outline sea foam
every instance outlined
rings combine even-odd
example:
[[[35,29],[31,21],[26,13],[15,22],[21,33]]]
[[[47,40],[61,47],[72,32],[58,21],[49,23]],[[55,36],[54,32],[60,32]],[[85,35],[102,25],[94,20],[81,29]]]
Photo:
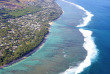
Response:
[[[91,65],[91,61],[96,57],[97,53],[96,44],[95,46],[94,39],[90,36],[92,35],[92,31],[80,29],[78,30],[83,34],[84,38],[84,42],[83,46],[87,52],[87,55],[84,61],[81,63],[79,65],[76,69],[75,74],[77,74],[83,71],[84,69],[85,68]]]
[[[86,12],[84,13],[88,16],[86,17],[85,18],[84,16],[83,21],[85,21],[76,27],[83,27],[87,25],[90,20],[91,22],[91,17],[95,16],[92,14],[84,8],[83,7],[71,2],[65,1],[67,0],[61,0],[67,3],[71,4],[84,11]]]
[[[84,37],[84,42],[83,46],[87,52],[87,55],[84,61],[80,63],[77,67],[71,67],[64,72],[60,73],[61,74],[77,74],[82,72],[86,67],[90,66],[92,61],[97,55],[97,49],[95,44],[94,41],[93,37],[90,35],[92,35],[92,31],[88,30],[80,29],[79,30],[82,34]],[[83,18],[83,22],[76,27],[80,27],[80,28],[85,26],[89,24],[88,23],[92,20],[90,19],[95,15],[92,14],[84,8],[76,4],[63,0],[61,0],[67,3],[71,4],[84,11],[86,15],[87,16]]]

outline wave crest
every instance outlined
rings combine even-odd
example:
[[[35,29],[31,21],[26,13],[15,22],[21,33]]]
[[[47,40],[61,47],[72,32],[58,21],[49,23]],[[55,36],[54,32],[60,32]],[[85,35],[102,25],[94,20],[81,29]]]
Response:
[[[91,65],[92,59],[96,58],[97,54],[97,49],[95,44],[94,41],[93,37],[90,35],[92,35],[92,31],[88,30],[80,29],[79,30],[82,34],[84,37],[84,42],[83,46],[87,52],[87,55],[84,61],[80,63],[77,67],[71,67],[64,72],[60,73],[61,74],[76,74],[80,73],[87,67]],[[76,4],[63,0],[61,1],[63,1],[70,4],[74,5],[80,9],[84,11],[85,11],[86,17],[83,18],[83,23],[82,23],[76,27],[83,27],[88,25],[88,24],[91,20],[91,18],[95,15],[92,14],[84,8]]]

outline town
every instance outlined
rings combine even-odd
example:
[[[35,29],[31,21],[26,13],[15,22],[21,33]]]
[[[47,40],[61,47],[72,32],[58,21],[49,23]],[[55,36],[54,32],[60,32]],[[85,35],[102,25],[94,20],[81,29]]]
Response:
[[[48,28],[50,27],[49,22],[51,22],[58,18],[62,13],[61,8],[54,2],[50,0],[50,2],[36,2],[38,3],[34,2],[33,4],[31,1],[30,6],[28,1],[28,11],[26,8],[25,10],[26,6],[24,9],[17,9],[17,11],[15,10],[11,10],[11,12],[8,8],[9,13],[0,13],[2,14],[0,17],[1,18],[0,23],[0,60],[1,58],[0,63],[1,63],[0,65],[6,64],[23,56],[27,53],[32,49],[40,44],[43,40],[45,36],[48,32]],[[2,12],[3,12],[4,8],[6,10],[8,9],[1,7]],[[26,47],[30,45],[33,47]],[[33,11],[31,11],[31,8],[33,8]],[[16,12],[21,12],[21,14],[19,13]],[[27,11],[26,12],[26,13],[23,12]],[[35,7],[37,8],[34,8]]]

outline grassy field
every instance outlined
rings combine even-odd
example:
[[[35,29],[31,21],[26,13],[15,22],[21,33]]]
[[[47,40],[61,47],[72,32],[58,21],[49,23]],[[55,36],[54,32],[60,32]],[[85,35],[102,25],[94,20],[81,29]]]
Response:
[[[24,9],[20,9],[11,11],[7,14],[13,16],[18,17],[31,13],[31,14],[42,10],[42,8],[38,6],[29,6],[31,7],[27,7]]]
[[[20,17],[25,15],[30,14],[41,11],[43,9],[39,6],[29,6],[23,9],[10,10],[5,8],[6,9],[1,9],[0,11],[0,15],[1,15],[3,19],[11,18],[15,18]]]

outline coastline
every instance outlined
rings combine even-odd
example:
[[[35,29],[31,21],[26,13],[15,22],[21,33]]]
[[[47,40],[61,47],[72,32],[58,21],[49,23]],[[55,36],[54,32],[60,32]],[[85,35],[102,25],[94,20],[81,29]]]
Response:
[[[24,14],[22,12],[24,12],[24,11],[26,12],[28,12],[28,11],[25,11],[25,9],[23,9],[24,11],[20,10],[18,12],[21,11],[22,14],[20,14],[18,13],[18,14],[15,14],[14,13],[12,14],[13,15],[13,17],[6,18],[6,20],[3,18],[7,22],[3,22],[4,24],[7,24],[4,26],[3,27],[6,27],[7,25],[9,25],[8,30],[6,30],[5,34],[3,34],[4,35],[2,38],[2,33],[4,33],[4,32],[1,32],[1,42],[6,42],[5,44],[4,43],[2,43],[0,45],[2,45],[2,47],[0,48],[1,51],[0,51],[0,66],[3,66],[3,65],[7,64],[13,61],[13,60],[16,60],[23,57],[25,55],[32,51],[32,50],[34,50],[34,47],[38,46],[40,44],[40,42],[42,42],[44,38],[45,35],[49,32],[48,29],[49,28],[49,24],[48,25],[49,21],[53,21],[56,20],[57,18],[59,18],[62,13],[62,11],[61,8],[55,2],[54,0],[52,0],[48,2],[48,1],[43,1],[43,2],[40,2],[38,1],[40,5],[40,7],[37,5],[37,1],[35,2],[36,4],[32,4],[32,6],[30,5],[28,10],[31,11],[31,9],[30,8],[33,7],[33,11],[32,11],[32,14],[29,12],[29,13]],[[0,10],[4,12],[3,16],[5,14],[5,10]],[[20,17],[15,17],[16,15],[18,15],[18,14],[20,15]],[[5,40],[3,38],[5,36],[6,39]],[[11,32],[11,30],[13,29],[13,32]],[[10,29],[10,33],[9,33],[9,29]],[[16,36],[14,35],[13,34],[16,34]],[[39,7],[36,9],[36,7]],[[37,12],[36,10],[38,10]],[[54,15],[52,13],[54,13]],[[0,23],[1,25],[2,23]],[[12,35],[11,33],[13,33]],[[10,39],[8,37],[10,37]],[[6,53],[5,55],[4,53]],[[45,8],[44,8],[45,5]],[[11,10],[14,11],[14,10]],[[58,11],[56,12],[56,11]],[[47,14],[47,13],[49,13]],[[9,15],[11,15],[9,14]],[[50,14],[48,15],[48,14]],[[44,15],[46,15],[44,16]],[[51,16],[53,16],[51,17]],[[36,18],[36,17],[38,17]],[[24,19],[24,18],[26,18]],[[10,21],[10,20],[12,20]],[[15,22],[15,21],[17,21]],[[13,25],[15,25],[13,26]],[[21,27],[21,26],[23,26]],[[27,8],[26,8],[27,9]],[[34,8],[35,8],[35,9]],[[8,11],[7,11],[8,12]],[[22,14],[23,14],[23,15]],[[51,14],[52,14],[52,15]],[[7,15],[8,16],[8,15]],[[2,21],[1,21],[2,22]],[[2,28],[2,27],[1,27]],[[7,29],[7,28],[6,28]]]
[[[24,57],[20,58],[20,60],[18,59],[18,61],[16,59],[15,62],[13,62],[12,64],[5,66],[4,67],[10,66],[10,65],[15,64],[18,62],[22,61],[22,60],[26,59],[29,56],[33,53],[38,50],[38,49],[41,48],[44,44],[49,33],[45,36],[44,40],[41,43],[37,48],[33,50],[32,52],[29,52],[27,55],[27,56],[24,56]],[[69,67],[68,71],[73,70],[73,69],[76,69],[77,71],[75,71],[75,74],[79,73],[79,71],[82,72],[79,70],[80,68],[77,68],[75,67],[75,68],[72,68],[70,69]],[[50,24],[50,27],[48,29],[50,33],[51,26],[53,24],[53,22],[48,23]],[[80,66],[81,68],[83,67],[80,66],[80,63],[78,67]],[[64,74],[66,74],[65,72]],[[86,41],[84,43],[86,42]],[[64,12],[64,11],[63,11]],[[80,30],[79,30],[80,31]],[[91,35],[91,34],[90,34]],[[85,40],[85,39],[84,39]],[[84,47],[84,46],[83,46]],[[73,72],[72,73],[73,73]]]
[[[50,22],[48,23],[50,26],[48,29],[49,33],[46,34],[43,40],[39,45],[34,48],[34,50],[33,50],[24,56],[16,60],[14,60],[8,64],[2,65],[4,66],[0,66],[0,69],[2,69],[11,65],[13,65],[17,63],[22,61],[27,58],[35,52],[39,50],[37,49],[40,49],[44,44],[50,32],[51,26],[53,24],[53,22]]]
[[[75,32],[76,35],[78,33],[79,34],[79,32],[81,37],[78,37],[81,38],[83,40],[83,38],[81,34],[78,29]],[[43,40],[44,42],[41,45],[39,45],[39,48],[41,48],[45,42],[46,42]],[[50,32],[51,26],[52,25],[52,22],[49,23],[50,24],[49,31]],[[24,57],[23,60],[28,57],[28,56]],[[66,56],[64,55],[64,58],[66,58]],[[47,37],[45,37],[45,40]],[[38,48],[37,49],[35,49],[37,51]],[[33,50],[33,53],[34,53],[34,50]],[[17,62],[15,62],[15,65]],[[73,70],[71,66],[71,69]],[[65,50],[63,49],[63,51]],[[84,56],[83,58],[85,58]],[[22,60],[19,60],[22,61]],[[29,56],[30,56],[31,54]],[[63,11],[64,12],[64,11]],[[48,35],[47,35],[48,36]],[[81,37],[82,37],[82,38]],[[83,42],[83,41],[82,41]],[[81,50],[82,51],[82,50]],[[65,52],[64,52],[65,53]],[[82,58],[82,57],[81,57]],[[19,62],[19,61],[18,61]],[[14,63],[13,63],[14,64]],[[66,69],[65,69],[66,70]],[[69,70],[70,70],[70,69]]]
[[[50,26],[54,23],[53,22],[49,22]]]

